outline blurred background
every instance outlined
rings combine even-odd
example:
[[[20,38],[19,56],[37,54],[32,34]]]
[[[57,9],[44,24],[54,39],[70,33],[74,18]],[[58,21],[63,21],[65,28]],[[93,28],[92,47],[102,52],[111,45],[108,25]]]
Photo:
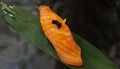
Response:
[[[87,40],[95,46],[113,61],[119,68],[120,69],[120,0],[0,0],[2,2],[4,2],[10,5],[16,5],[20,6],[29,11],[35,14],[38,14],[38,6],[43,5],[48,5],[57,13],[63,18],[67,18],[67,23],[73,32],[78,34]],[[39,49],[27,41],[18,34],[9,26],[0,13],[0,65],[0,69],[70,69],[58,62],[51,57],[50,57],[45,54]],[[0,12],[1,12],[1,6],[0,8]]]

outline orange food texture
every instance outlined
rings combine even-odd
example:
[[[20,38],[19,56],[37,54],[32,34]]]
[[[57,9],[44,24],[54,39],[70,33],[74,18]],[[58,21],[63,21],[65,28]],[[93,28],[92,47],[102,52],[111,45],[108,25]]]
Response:
[[[69,28],[66,24],[65,25],[66,19],[64,19],[64,20],[53,11],[47,6],[41,6],[39,7],[40,21],[41,25],[44,32],[46,36],[51,43],[55,49],[57,54],[63,63],[68,65],[77,66],[82,66],[83,64],[81,56],[81,49],[75,41]]]

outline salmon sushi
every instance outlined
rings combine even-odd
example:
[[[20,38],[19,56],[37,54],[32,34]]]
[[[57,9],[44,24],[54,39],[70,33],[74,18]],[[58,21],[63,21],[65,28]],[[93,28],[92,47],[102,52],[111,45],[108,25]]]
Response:
[[[75,41],[69,28],[66,24],[66,19],[63,19],[59,16],[47,6],[41,6],[39,7],[40,23],[42,27],[42,29],[46,36],[53,46],[55,50],[61,61],[65,64],[73,66],[82,66],[83,64],[82,58],[81,55],[81,49],[77,43]]]

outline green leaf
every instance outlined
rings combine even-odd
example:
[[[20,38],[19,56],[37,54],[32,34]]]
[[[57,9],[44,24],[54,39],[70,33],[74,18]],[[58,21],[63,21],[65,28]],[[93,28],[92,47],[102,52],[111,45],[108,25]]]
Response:
[[[56,59],[60,61],[54,49],[45,36],[41,28],[39,21],[39,16],[37,15],[35,15],[17,6],[8,6],[5,4],[0,2],[0,3],[3,7],[2,12],[4,17],[10,26],[17,32],[22,36],[32,43],[39,48],[44,52],[50,56],[51,56]],[[110,60],[104,55],[96,48],[91,44],[85,40],[81,37],[73,33],[73,35],[76,41],[80,46],[82,50],[82,56],[84,65],[79,67],[77,67],[66,65],[67,66],[72,69],[117,69],[116,65],[111,62],[111,60]]]

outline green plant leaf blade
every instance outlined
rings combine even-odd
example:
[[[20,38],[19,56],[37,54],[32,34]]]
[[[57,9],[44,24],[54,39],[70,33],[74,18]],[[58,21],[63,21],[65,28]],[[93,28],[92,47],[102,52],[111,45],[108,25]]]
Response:
[[[41,28],[39,21],[39,16],[37,15],[35,15],[17,6],[15,6],[11,8],[10,7],[11,6],[6,6],[8,7],[8,8],[7,8],[3,8],[2,12],[4,17],[10,26],[17,32],[22,36],[32,43],[43,51],[50,56],[51,56],[56,59],[60,61],[54,49],[45,36]],[[117,69],[116,65],[114,64],[104,55],[96,48],[91,44],[85,40],[81,37],[73,33],[73,35],[76,41],[80,46],[82,50],[82,56],[84,65],[79,67],[77,67],[66,65],[67,66],[72,69]],[[8,9],[9,7],[9,9],[15,12],[16,13],[13,13],[10,11],[8,11]]]

